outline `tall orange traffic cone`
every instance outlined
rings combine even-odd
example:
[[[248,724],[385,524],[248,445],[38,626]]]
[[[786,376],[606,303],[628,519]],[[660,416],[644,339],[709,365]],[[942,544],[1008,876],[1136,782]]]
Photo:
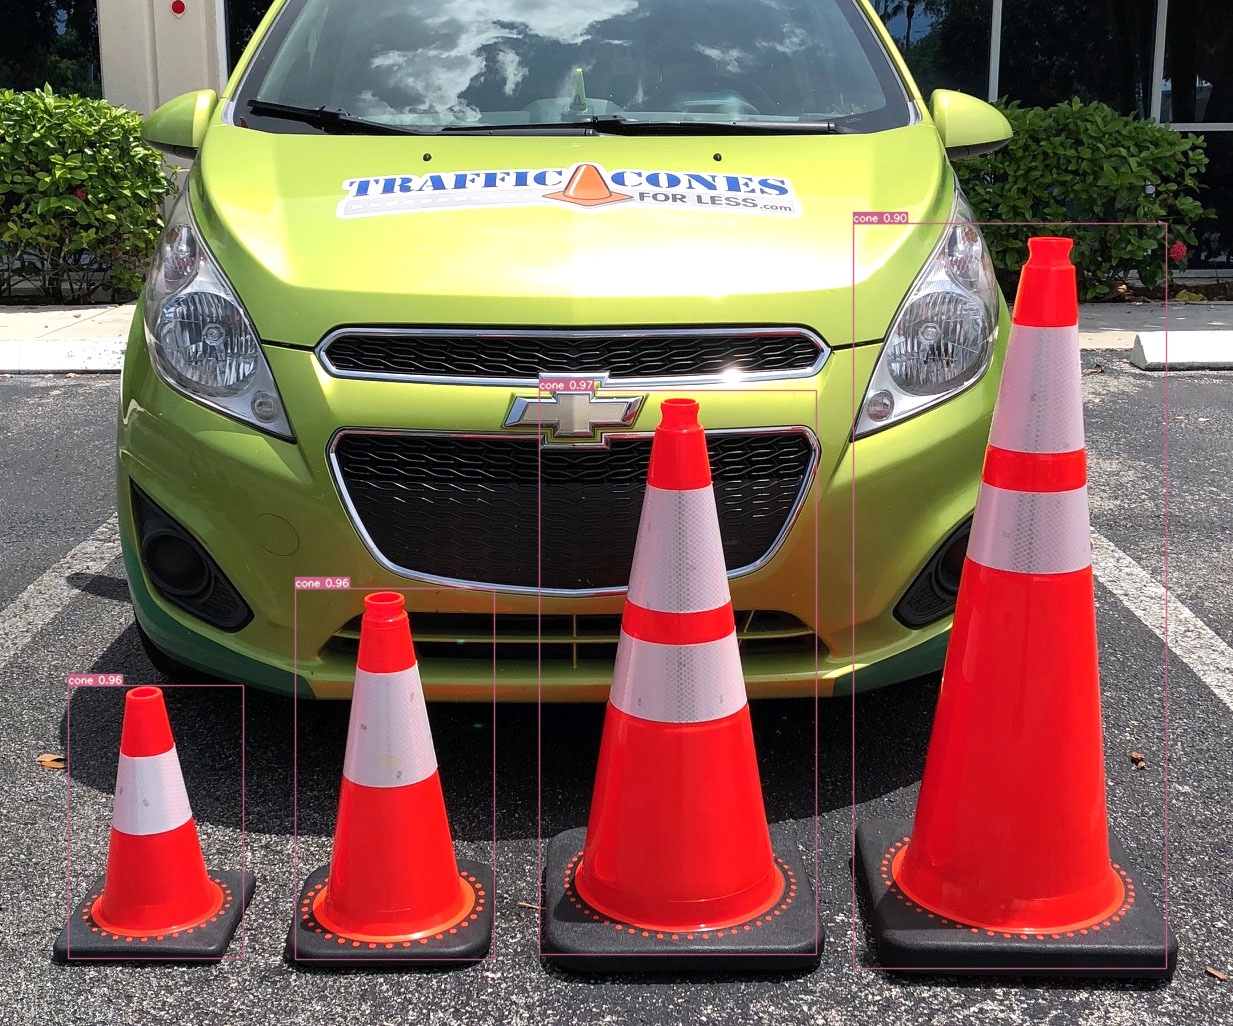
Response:
[[[393,960],[421,964],[475,961],[488,954],[492,932],[492,868],[455,858],[420,677],[402,594],[384,592],[366,595],[331,864],[308,876],[287,941],[287,955],[296,962],[320,961],[332,964]]]
[[[1176,942],[1107,827],[1094,599],[1080,378],[1076,285],[1068,238],[1032,238],[1022,274],[1007,355],[991,431],[914,824],[882,820],[857,827],[857,870],[872,906],[879,956],[888,967],[1069,975],[1165,976],[1176,962]]]
[[[58,960],[221,960],[256,885],[252,873],[206,870],[161,690],[146,685],[126,692],[109,852],[105,876],[95,881],[89,897],[76,908],[53,948]]]
[[[552,839],[547,852],[542,943],[545,956],[568,967],[588,971],[729,967],[783,969],[818,963],[822,942],[811,886],[797,859],[774,855],[765,814],[704,435],[694,400],[670,399],[661,404],[662,422],[656,429],[587,830],[570,830]]]

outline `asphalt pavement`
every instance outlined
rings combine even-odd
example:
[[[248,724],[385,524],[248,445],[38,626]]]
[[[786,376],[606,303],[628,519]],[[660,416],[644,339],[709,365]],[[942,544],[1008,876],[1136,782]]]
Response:
[[[115,545],[111,469],[118,380],[111,376],[0,377],[0,677],[0,740],[10,768],[0,800],[0,940],[8,981],[0,995],[0,1023],[98,1024],[225,1023],[455,1023],[566,1024],[638,1022],[979,1024],[1078,1023],[1127,1026],[1233,1021],[1233,991],[1204,970],[1233,973],[1233,845],[1230,827],[1233,610],[1233,496],[1228,453],[1233,450],[1233,374],[1139,372],[1118,352],[1086,353],[1084,367],[1110,822],[1178,936],[1182,952],[1174,981],[1167,984],[906,978],[879,970],[853,900],[849,864],[853,817],[911,816],[939,682],[934,678],[816,707],[812,699],[754,703],[753,717],[769,817],[778,843],[794,846],[815,873],[827,949],[817,971],[767,976],[580,977],[549,967],[536,956],[537,836],[585,824],[603,707],[443,705],[430,709],[442,779],[459,854],[496,859],[496,941],[490,962],[437,973],[306,972],[286,965],[281,953],[300,876],[327,860],[346,730],[347,705],[292,701],[238,688],[168,686],[168,706],[208,861],[225,868],[245,863],[260,880],[232,960],[211,967],[54,965],[49,952],[67,914],[66,795],[71,797],[71,896],[75,903],[105,862],[123,698],[119,689],[65,688],[69,672],[123,673],[128,684],[163,682],[140,650]],[[70,770],[42,769],[35,756],[66,751],[72,726]],[[1042,651],[1040,674],[1067,671]],[[1136,770],[1129,752],[1142,752],[1147,767]]]

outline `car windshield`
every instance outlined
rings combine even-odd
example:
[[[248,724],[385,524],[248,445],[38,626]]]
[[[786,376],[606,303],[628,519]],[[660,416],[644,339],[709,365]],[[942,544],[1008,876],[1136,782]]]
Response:
[[[327,130],[319,119],[288,117],[287,107],[313,112],[320,108],[393,128],[518,131],[581,123],[590,118],[637,122],[828,123],[834,131],[869,132],[909,124],[912,112],[905,91],[881,43],[854,0],[349,0],[289,0],[264,38],[236,96],[236,121],[265,131],[308,132]]]

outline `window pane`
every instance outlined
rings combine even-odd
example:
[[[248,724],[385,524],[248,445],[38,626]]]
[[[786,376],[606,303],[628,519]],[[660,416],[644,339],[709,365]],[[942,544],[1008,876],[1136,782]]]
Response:
[[[1161,122],[1233,122],[1233,16],[1227,0],[1170,0],[1166,33],[1166,50],[1161,112]]]
[[[46,0],[36,3],[31,0],[3,0],[0,19],[0,88],[11,88],[20,91],[40,89],[47,83],[58,93],[75,93],[92,97],[100,97],[97,4],[88,0]]]
[[[1201,177],[1202,184],[1206,187],[1200,196],[1204,206],[1214,211],[1213,217],[1200,223],[1196,228],[1200,243],[1199,250],[1188,262],[1190,268],[1204,267],[1228,269],[1233,266],[1233,132],[1205,132],[1206,145],[1205,150],[1209,162]]]
[[[894,39],[925,99],[935,88],[956,89],[984,99],[988,93],[988,83],[992,0],[873,0],[874,7]]]
[[[1102,101],[1123,114],[1149,115],[1156,0],[1119,0],[1115,3],[1058,4],[1055,0],[1013,0],[1004,4],[999,93],[1028,106],[1049,106],[1078,97],[1084,102]]]

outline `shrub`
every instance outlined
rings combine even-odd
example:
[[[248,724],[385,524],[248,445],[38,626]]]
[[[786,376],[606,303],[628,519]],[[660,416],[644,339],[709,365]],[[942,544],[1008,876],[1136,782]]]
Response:
[[[161,201],[172,186],[162,156],[141,140],[141,116],[99,100],[57,95],[48,88],[27,92],[0,91],[0,199],[0,297],[12,297],[20,283],[34,288],[34,299],[50,302],[86,302],[102,289],[114,300],[130,298],[140,291],[142,278],[162,226]]]
[[[1003,149],[989,156],[956,162],[956,172],[979,222],[1114,222],[1104,226],[1061,226],[1041,229],[1074,238],[1080,300],[1108,298],[1133,270],[1147,288],[1155,288],[1165,276],[1165,226],[1122,227],[1127,222],[1168,222],[1168,242],[1195,246],[1194,224],[1209,213],[1198,200],[1199,176],[1207,164],[1203,137],[1179,133],[1143,119],[1122,116],[1103,103],[1085,105],[1076,100],[1049,108],[1021,108],[1017,103],[999,104],[1014,129],[1014,139]],[[1026,253],[1025,239],[1032,226],[991,224],[984,229],[1000,282],[1008,297],[1013,294]]]

